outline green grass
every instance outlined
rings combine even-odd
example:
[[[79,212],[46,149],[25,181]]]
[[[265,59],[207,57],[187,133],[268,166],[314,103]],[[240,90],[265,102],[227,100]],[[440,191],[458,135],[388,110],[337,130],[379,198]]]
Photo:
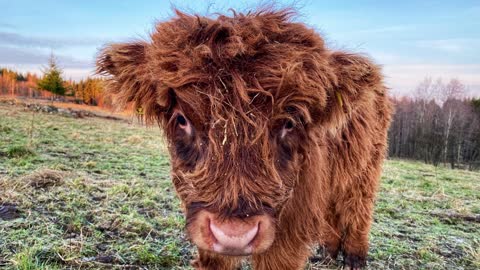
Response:
[[[375,218],[371,235],[371,256],[373,260],[370,265],[375,268],[383,268],[385,263],[390,260],[392,268],[417,269],[478,269],[480,265],[480,224],[476,221],[466,221],[465,217],[474,217],[479,214],[477,209],[480,205],[480,173],[442,168],[437,168],[417,162],[409,162],[397,160],[390,160],[385,165],[380,192],[377,200]]]
[[[117,269],[121,268],[142,269],[189,269],[189,262],[196,250],[189,244],[183,231],[184,220],[169,177],[169,161],[161,134],[157,127],[145,128],[137,124],[94,118],[75,119],[57,115],[29,112],[14,106],[0,105],[0,204],[16,206],[19,217],[7,220],[0,219],[0,268],[15,269]],[[480,214],[480,173],[434,167],[417,162],[389,160],[385,165],[372,228],[369,269],[480,269],[480,222],[467,219]],[[310,263],[307,269],[321,269],[320,263]],[[326,267],[335,269],[339,267],[334,263]]]
[[[23,145],[13,145],[9,147],[8,148],[5,155],[11,158],[24,158],[26,157],[35,155],[35,153],[31,148],[31,147]]]

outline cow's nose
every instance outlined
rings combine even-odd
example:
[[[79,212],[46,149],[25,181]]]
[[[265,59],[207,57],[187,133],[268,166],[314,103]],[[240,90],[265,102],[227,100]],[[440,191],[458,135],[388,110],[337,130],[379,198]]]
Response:
[[[233,255],[247,254],[251,253],[253,248],[251,244],[259,232],[259,228],[260,224],[259,220],[254,218],[249,220],[245,219],[221,220],[215,219],[210,220],[209,228],[215,239],[213,246],[213,251],[221,253],[227,253]]]
[[[225,215],[221,215],[204,210],[199,210],[187,223],[187,231],[193,242],[202,250],[206,250],[225,255],[236,256],[247,256],[253,254],[259,254],[266,251],[271,245],[275,238],[275,231],[274,220],[269,214],[260,214],[243,218],[231,217],[225,217]]]

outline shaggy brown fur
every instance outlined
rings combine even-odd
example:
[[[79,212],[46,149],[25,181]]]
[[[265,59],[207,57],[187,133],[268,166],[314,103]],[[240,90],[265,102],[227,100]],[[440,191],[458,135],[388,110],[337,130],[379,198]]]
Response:
[[[251,255],[255,269],[302,269],[310,253],[310,245],[322,243],[334,258],[342,250],[347,265],[353,268],[363,268],[368,249],[368,235],[372,217],[373,205],[386,145],[386,131],[389,125],[391,110],[379,67],[366,58],[355,54],[332,51],[325,47],[323,39],[313,30],[300,23],[292,22],[292,10],[262,11],[212,18],[188,15],[180,12],[171,20],[157,24],[149,42],[136,42],[108,45],[98,57],[98,73],[112,75],[109,88],[119,107],[131,102],[143,109],[147,123],[158,122],[167,135],[172,161],[172,176],[174,185],[185,209],[188,234],[199,247],[199,255],[192,265],[198,269],[235,269],[243,257],[228,255]],[[243,230],[254,223],[258,232],[246,250],[214,250],[215,239],[211,223],[217,224],[226,230]]]

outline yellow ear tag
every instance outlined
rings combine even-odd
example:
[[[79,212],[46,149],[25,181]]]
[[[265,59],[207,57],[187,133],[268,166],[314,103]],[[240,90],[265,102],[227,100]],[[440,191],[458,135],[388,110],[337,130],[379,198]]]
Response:
[[[138,107],[136,110],[136,113],[139,115],[143,115],[144,113],[144,111],[142,107]]]
[[[336,94],[337,99],[340,106],[341,107],[343,108],[343,101],[341,93],[337,91]]]

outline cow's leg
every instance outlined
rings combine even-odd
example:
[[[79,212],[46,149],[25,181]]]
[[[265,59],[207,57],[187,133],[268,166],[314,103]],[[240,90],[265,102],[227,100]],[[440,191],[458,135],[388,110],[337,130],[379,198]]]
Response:
[[[345,229],[344,231],[345,235],[343,241],[344,263],[353,269],[360,269],[366,265],[366,259],[368,252],[369,243],[368,242],[368,236],[370,229],[372,216],[373,200],[363,199],[356,200],[352,198],[351,200],[355,200],[355,206],[345,209],[344,216],[342,222]]]
[[[311,251],[307,244],[302,241],[296,241],[291,239],[287,239],[279,235],[270,248],[265,253],[253,255],[253,266],[255,270],[296,270],[303,269],[309,256]]]
[[[368,235],[370,230],[372,219],[374,203],[374,197],[379,176],[379,173],[375,169],[354,180],[348,190],[338,199],[336,207],[339,218],[339,224],[344,234],[343,245],[344,259],[345,265],[353,269],[360,269],[366,265],[366,260],[369,245],[368,240]]]
[[[326,214],[325,219],[326,217],[326,227],[322,233],[322,238],[320,242],[322,243],[331,259],[336,260],[336,259],[341,247],[341,229],[338,223],[338,216],[335,211],[334,204],[329,209]]]
[[[199,270],[232,270],[239,269],[241,261],[239,257],[233,257],[218,255],[207,251],[199,250],[198,255],[196,259],[192,261],[191,265],[192,265],[194,269]]]

